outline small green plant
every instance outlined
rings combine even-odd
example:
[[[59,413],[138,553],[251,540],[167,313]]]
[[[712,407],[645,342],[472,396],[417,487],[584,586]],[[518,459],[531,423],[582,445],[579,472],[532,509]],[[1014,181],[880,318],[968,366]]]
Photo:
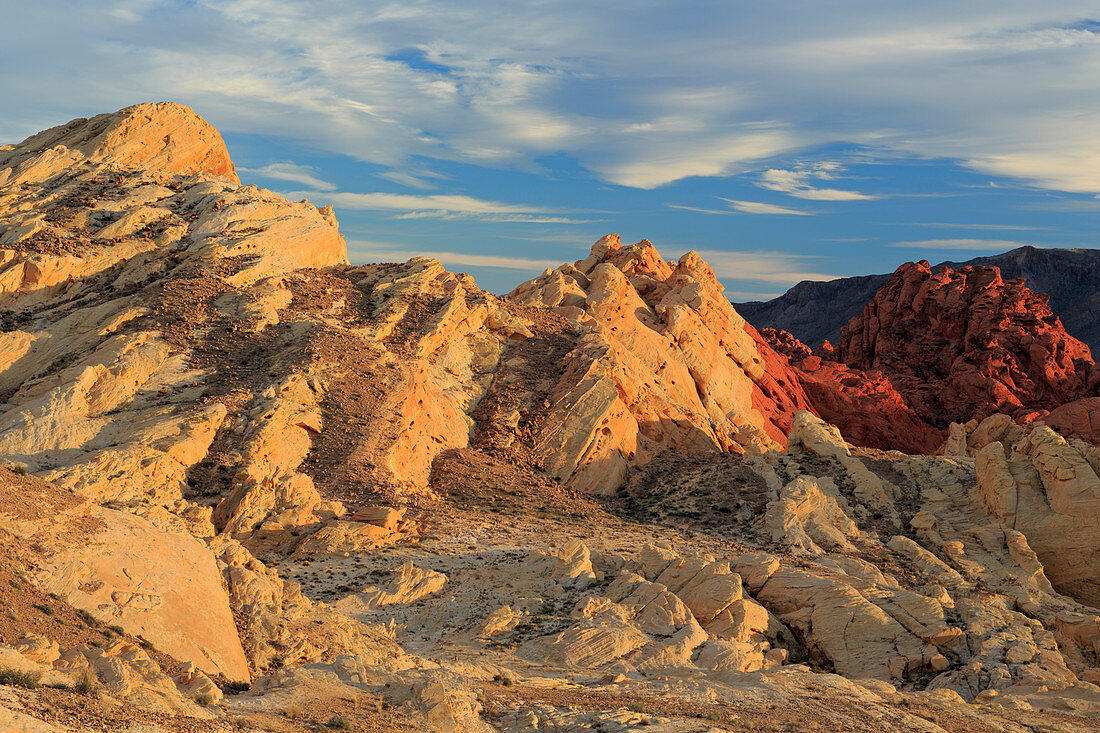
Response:
[[[335,730],[351,730],[351,723],[347,718],[341,715],[334,715],[326,722],[326,726]]]
[[[72,689],[82,694],[89,694],[97,688],[98,684],[98,678],[96,674],[90,667],[86,667],[78,678]]]
[[[98,626],[99,623],[92,614],[83,609],[77,609],[77,615],[85,625],[91,627]]]
[[[0,668],[0,685],[4,685],[29,689],[35,689],[38,685],[42,673],[35,671],[20,670],[12,668]]]
[[[35,604],[35,608],[47,616],[52,616],[55,614],[55,610],[51,605],[42,603],[44,604]]]
[[[194,697],[194,701],[201,707],[208,707],[214,703],[215,699],[214,695],[208,692],[198,694]]]
[[[14,464],[12,468],[13,472],[19,475],[26,475],[28,472],[26,467],[21,464]]]
[[[124,635],[125,633],[124,629],[118,625],[113,625],[109,627],[110,631],[117,635]]]

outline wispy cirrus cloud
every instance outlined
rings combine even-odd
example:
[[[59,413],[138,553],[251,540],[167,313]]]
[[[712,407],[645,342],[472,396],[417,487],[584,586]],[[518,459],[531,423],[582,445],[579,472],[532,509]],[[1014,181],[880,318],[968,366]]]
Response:
[[[481,220],[514,223],[568,224],[585,223],[590,220],[569,218],[550,208],[506,203],[476,198],[467,195],[447,194],[423,195],[380,192],[359,193],[355,192],[330,192],[322,193],[297,191],[283,194],[288,198],[294,199],[304,196],[312,196],[327,203],[349,210],[363,210],[391,212],[398,218],[477,218]]]
[[[238,174],[278,180],[289,181],[301,184],[318,191],[331,191],[336,189],[335,185],[316,176],[316,169],[290,162],[270,163],[260,168],[237,168]]]
[[[896,248],[946,250],[988,250],[1003,251],[1034,243],[1009,240],[966,238],[955,238],[953,239],[935,239],[911,241],[903,241],[895,242],[889,245]]]
[[[805,216],[812,215],[816,212],[805,211],[777,205],[759,202],[742,200],[728,199],[720,197],[722,200],[727,202],[729,206],[739,212],[748,214],[771,215],[794,215]]]
[[[660,3],[641,9],[623,0],[591,5],[551,2],[516,5],[503,14],[490,0],[435,0],[399,5],[337,0],[202,0],[184,3],[161,0],[111,0],[95,3],[12,3],[4,19],[12,27],[50,27],[52,42],[47,50],[32,34],[16,34],[0,48],[0,65],[35,69],[34,73],[4,78],[0,131],[27,135],[58,119],[120,107],[142,99],[176,99],[198,107],[225,131],[278,136],[404,171],[419,157],[528,170],[543,156],[565,154],[607,182],[648,189],[693,176],[726,176],[811,145],[860,144],[874,151],[944,158],[1055,190],[1100,193],[1100,95],[1095,94],[1100,48],[1095,2],[1026,3],[995,0],[936,4],[934,14],[919,4],[855,1],[825,12],[812,0],[767,4],[722,4],[694,14]],[[834,186],[800,185],[781,178],[769,181],[809,200],[850,201],[869,194]],[[607,38],[636,38],[645,53],[624,53]],[[109,85],[88,82],[109,77]]]
[[[874,200],[881,197],[874,195],[864,194],[857,191],[816,186],[816,181],[827,181],[836,179],[843,168],[838,163],[827,161],[811,165],[801,166],[795,169],[769,169],[763,172],[757,185],[765,189],[782,192],[794,197],[808,200],[837,202]]]
[[[447,267],[470,267],[515,270],[534,273],[557,267],[563,263],[554,260],[450,251],[425,251],[412,246],[366,240],[348,240],[349,260],[358,263],[390,261],[405,261],[414,257],[424,257],[438,260]]]
[[[437,188],[446,176],[437,172],[419,169],[407,170],[394,170],[384,171],[374,174],[378,177],[411,188],[422,190],[429,190]]]
[[[740,281],[752,281],[787,286],[793,285],[804,280],[834,280],[839,275],[820,272],[813,269],[814,264],[820,263],[820,258],[811,256],[780,253],[772,251],[731,251],[704,249],[697,250],[701,257],[709,263],[718,277]]]

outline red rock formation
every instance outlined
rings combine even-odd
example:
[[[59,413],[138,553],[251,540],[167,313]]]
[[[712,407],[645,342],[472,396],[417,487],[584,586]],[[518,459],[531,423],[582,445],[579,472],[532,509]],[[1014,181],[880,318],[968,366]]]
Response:
[[[1090,397],[1073,401],[1057,407],[1041,418],[1044,423],[1066,437],[1079,437],[1094,443],[1100,442],[1100,397]]]
[[[811,349],[791,333],[783,329],[765,328],[759,331],[769,345],[779,353],[785,355],[793,362],[797,362],[811,355]]]
[[[1022,419],[1077,399],[1095,395],[1100,375],[1085,344],[1068,335],[1047,304],[1047,296],[1029,290],[1021,280],[1004,280],[996,267],[945,268],[934,275],[927,261],[902,265],[864,310],[844,327],[835,350],[836,358],[854,368],[882,370],[919,417],[937,427],[944,427],[951,421],[962,422],[1000,412]]]
[[[789,359],[793,371],[817,413],[825,420],[839,427],[847,440],[857,445],[886,449],[895,449],[910,453],[932,453],[943,441],[943,434],[919,418],[892,385],[889,378],[878,371],[865,372],[811,353],[809,348],[790,333],[780,329],[764,329],[762,333],[772,347]]]

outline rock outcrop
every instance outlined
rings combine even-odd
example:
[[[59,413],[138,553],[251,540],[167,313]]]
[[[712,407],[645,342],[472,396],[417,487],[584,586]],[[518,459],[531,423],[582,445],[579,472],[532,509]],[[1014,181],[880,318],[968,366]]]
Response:
[[[550,271],[510,293],[509,299],[522,305],[550,307],[590,331],[587,341],[602,352],[600,363],[621,403],[606,410],[620,413],[636,426],[618,432],[637,435],[636,443],[619,448],[622,453],[652,452],[655,446],[670,446],[692,451],[729,449],[750,444],[782,443],[794,412],[809,406],[792,374],[748,324],[732,309],[710,267],[692,251],[675,263],[665,261],[648,240],[624,248],[616,234],[597,241],[588,258]]]
[[[785,331],[765,329],[762,333],[773,347],[789,359],[793,370],[815,412],[829,422],[842,426],[846,436],[856,444],[869,447],[900,450],[910,453],[932,453],[943,443],[943,432],[931,426],[910,407],[885,374],[878,370],[864,371],[836,361],[828,343],[818,354],[812,354],[807,346]]]
[[[1021,429],[1005,415],[993,415],[980,423],[970,422],[958,453],[973,457],[978,491],[982,504],[993,520],[1024,534],[1043,565],[1045,573],[1055,588],[1092,606],[1100,607],[1100,551],[1094,539],[1100,535],[1100,479],[1097,475],[1098,455],[1096,449],[1079,441],[1068,441],[1045,425],[1033,424]]]
[[[927,262],[903,264],[860,314],[844,327],[835,348],[835,358],[857,369],[883,371],[919,417],[934,426],[944,428],[951,420],[962,422],[1000,412],[1019,419],[1083,397],[1094,396],[1100,377],[1087,346],[1067,334],[1047,303],[1047,297],[1029,290],[1020,280],[1004,280],[996,267],[945,268],[934,274]]]
[[[944,262],[931,266],[934,272],[946,267],[955,270],[968,266],[998,267],[1004,279],[1024,279],[1030,289],[1050,296],[1049,306],[1071,335],[1087,344],[1093,352],[1100,350],[1100,280],[1100,249],[1061,249],[1024,246],[1005,253],[958,262]],[[890,278],[889,273],[840,278],[827,281],[802,281],[782,295],[769,301],[734,303],[739,313],[757,327],[787,330],[804,342],[815,346],[826,340],[837,342],[842,327],[852,318],[860,314],[865,305]]]

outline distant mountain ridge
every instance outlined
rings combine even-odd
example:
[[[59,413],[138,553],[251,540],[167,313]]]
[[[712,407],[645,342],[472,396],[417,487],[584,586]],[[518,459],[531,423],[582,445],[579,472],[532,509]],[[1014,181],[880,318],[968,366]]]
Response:
[[[1100,348],[1100,249],[1047,249],[1025,246],[1001,254],[976,258],[962,262],[946,261],[933,266],[933,272],[948,267],[954,269],[967,265],[999,266],[1005,279],[1024,278],[1029,289],[1050,295],[1050,307],[1061,320],[1067,332],[1087,344],[1095,354]],[[889,274],[842,278],[825,282],[803,281],[773,300],[733,303],[738,313],[757,328],[776,328],[788,331],[813,348],[826,339],[835,343],[843,326],[854,316],[861,312],[864,306],[890,278]]]

